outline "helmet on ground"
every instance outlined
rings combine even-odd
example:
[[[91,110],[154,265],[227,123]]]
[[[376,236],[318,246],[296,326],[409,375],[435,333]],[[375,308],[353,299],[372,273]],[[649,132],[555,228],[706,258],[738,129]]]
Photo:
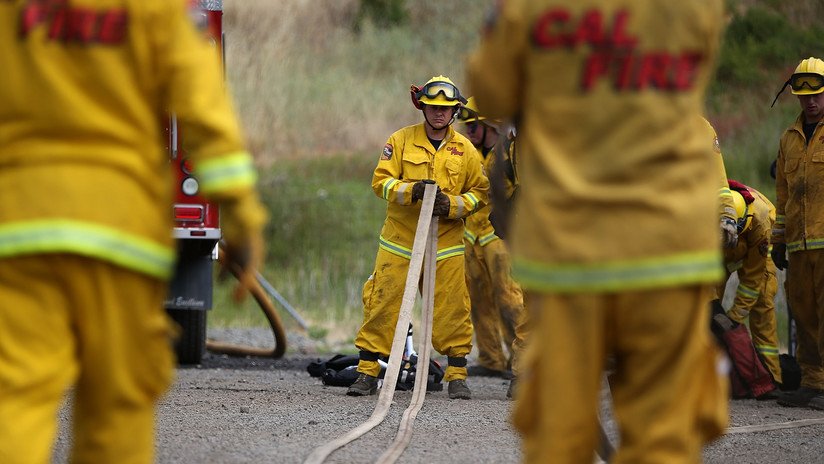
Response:
[[[790,83],[792,94],[799,95],[812,95],[824,92],[824,61],[815,57],[810,57],[801,61],[796,68],[790,79]]]
[[[737,233],[740,234],[747,230],[750,226],[752,221],[752,214],[750,214],[750,209],[741,193],[733,189],[731,190],[737,217]]]
[[[455,84],[446,76],[440,75],[432,78],[422,87],[417,91],[416,96],[418,102],[422,104],[437,106],[459,106],[466,103],[466,99],[461,95],[459,90]]]

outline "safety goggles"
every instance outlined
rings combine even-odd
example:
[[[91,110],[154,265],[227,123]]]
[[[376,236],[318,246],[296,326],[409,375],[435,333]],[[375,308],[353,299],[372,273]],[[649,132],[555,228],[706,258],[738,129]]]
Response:
[[[824,76],[814,73],[797,73],[792,75],[789,81],[790,88],[795,91],[800,91],[806,89],[813,91],[821,89],[824,85]]]
[[[457,116],[458,120],[463,121],[469,123],[469,122],[478,121],[479,114],[474,111],[466,107],[462,106],[459,111]]]
[[[440,93],[448,100],[452,101],[456,100],[464,103],[467,101],[461,95],[457,87],[447,82],[435,81],[427,84],[421,89],[420,89],[418,97],[419,99],[424,96],[431,99],[435,99]]]

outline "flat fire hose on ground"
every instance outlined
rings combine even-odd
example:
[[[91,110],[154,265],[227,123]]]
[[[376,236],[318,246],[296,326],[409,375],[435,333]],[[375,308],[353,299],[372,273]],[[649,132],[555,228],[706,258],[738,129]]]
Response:
[[[427,243],[436,239],[437,233],[432,237],[432,230],[437,231],[437,222],[432,215],[436,190],[436,184],[426,184],[411,255],[407,277],[389,358],[389,363],[386,369],[376,406],[368,420],[346,434],[314,449],[304,462],[308,464],[321,464],[334,451],[355,440],[374,428],[385,419],[393,398],[401,365],[412,311],[418,289]],[[426,370],[417,374],[414,387],[416,395],[421,389],[425,390],[428,373]],[[428,369],[429,361],[419,357],[417,368]],[[421,356],[428,351],[429,338],[424,338]],[[426,298],[432,300],[434,291],[429,288]],[[431,322],[423,322],[430,325],[427,330],[431,339]],[[430,228],[432,221],[436,223],[434,227]],[[427,276],[431,280],[435,276]],[[431,319],[431,315],[423,320]],[[434,265],[431,271],[434,275]]]
[[[231,356],[249,356],[279,358],[283,356],[286,350],[287,343],[286,334],[280,317],[260,282],[260,278],[258,278],[249,290],[253,297],[263,311],[272,330],[274,338],[275,345],[272,349],[230,344],[214,340],[206,340],[206,349],[214,353],[225,354]],[[239,274],[238,269],[230,266],[231,273],[237,278]],[[225,258],[223,250],[220,248],[218,259],[222,262]]]

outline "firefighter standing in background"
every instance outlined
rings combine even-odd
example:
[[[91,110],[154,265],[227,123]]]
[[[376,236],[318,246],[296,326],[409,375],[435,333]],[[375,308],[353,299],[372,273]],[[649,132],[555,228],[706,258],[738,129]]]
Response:
[[[398,130],[389,137],[373,175],[372,186],[374,193],[388,202],[386,219],[380,234],[380,243],[374,271],[363,287],[364,319],[355,341],[360,357],[357,370],[360,374],[346,394],[355,396],[375,394],[380,368],[378,357],[389,355],[407,276],[414,237],[426,180],[434,180],[439,188],[432,215],[439,217],[435,294],[432,341],[434,349],[449,357],[443,380],[448,382],[449,398],[470,399],[471,393],[466,383],[466,356],[471,350],[472,327],[469,311],[464,269],[463,218],[483,207],[487,202],[488,181],[483,172],[480,156],[469,140],[451,126],[464,99],[452,81],[442,75],[431,79],[413,95],[413,102],[423,112],[425,122]]]
[[[776,168],[776,219],[772,240],[773,245],[772,258],[779,269],[787,269],[788,304],[796,323],[798,345],[796,354],[801,370],[801,388],[793,392],[782,392],[778,401],[781,405],[824,409],[824,313],[824,237],[824,195],[819,187],[824,181],[824,130],[821,125],[824,118],[824,61],[811,57],[801,61],[784,87],[790,84],[792,93],[798,96],[801,112],[794,124],[785,131],[781,137]]]
[[[727,420],[727,380],[718,370],[723,359],[708,330],[709,306],[713,288],[721,278],[714,154],[702,122],[704,92],[712,73],[723,27],[723,1],[672,2],[668,0],[605,1],[509,0],[498,2],[498,15],[492,15],[479,49],[469,58],[469,82],[482,114],[492,118],[519,118],[519,190],[511,237],[514,277],[524,287],[533,328],[516,399],[513,422],[524,437],[524,456],[528,462],[590,463],[597,440],[597,411],[605,356],[615,356],[615,372],[610,381],[621,444],[611,462],[700,462],[702,445],[723,433]]]
[[[723,298],[726,282],[733,271],[737,273],[739,282],[732,307],[726,312],[730,319],[743,324],[748,320],[751,336],[756,349],[761,355],[775,382],[782,383],[779,359],[779,351],[774,299],[777,291],[776,269],[769,255],[769,244],[775,217],[775,207],[765,196],[756,190],[730,179],[729,183],[737,214],[736,228],[738,235],[737,247],[724,250],[724,261],[727,272],[726,278],[718,289],[719,298]]]
[[[471,313],[476,345],[478,349],[478,364],[468,368],[468,375],[510,377],[509,370],[517,376],[518,370],[518,359],[526,344],[526,314],[523,303],[523,294],[521,288],[511,277],[511,260],[505,244],[497,235],[489,219],[492,205],[487,205],[465,219],[464,239],[466,246],[466,272],[471,304]],[[492,173],[495,156],[493,151],[499,140],[500,122],[492,121],[479,114],[471,96],[459,117],[465,124],[468,138],[482,155],[485,172]],[[507,157],[504,161],[507,165],[505,172],[506,197],[510,199],[518,185],[511,159]],[[514,141],[508,138],[508,149],[503,149],[506,154],[514,147]],[[505,354],[501,338],[509,349],[510,357]],[[511,388],[508,397],[512,395]]]
[[[67,388],[74,385],[72,462],[154,462],[154,405],[172,381],[175,362],[171,346],[172,327],[162,306],[176,256],[171,231],[172,182],[162,123],[166,109],[175,112],[196,162],[202,191],[221,204],[228,259],[243,269],[242,286],[253,279],[262,244],[261,231],[265,215],[253,187],[255,176],[250,155],[244,150],[235,118],[226,95],[217,54],[191,20],[198,15],[182,0],[38,2],[21,0],[0,2],[0,52],[5,67],[0,80],[0,242],[0,463],[48,463],[57,429],[56,417]]]

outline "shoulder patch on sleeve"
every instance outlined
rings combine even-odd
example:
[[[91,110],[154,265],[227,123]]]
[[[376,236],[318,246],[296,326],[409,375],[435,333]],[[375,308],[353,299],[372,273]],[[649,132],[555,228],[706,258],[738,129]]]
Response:
[[[391,160],[393,153],[393,147],[391,144],[387,143],[384,147],[380,158],[382,160]]]

